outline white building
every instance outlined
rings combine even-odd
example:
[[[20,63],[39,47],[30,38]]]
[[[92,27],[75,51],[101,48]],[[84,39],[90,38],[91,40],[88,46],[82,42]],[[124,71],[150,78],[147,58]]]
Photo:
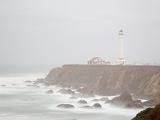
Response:
[[[112,64],[108,61],[106,61],[99,57],[95,57],[91,59],[87,62],[89,65],[109,65]]]
[[[120,30],[118,36],[118,37],[120,44],[119,53],[119,57],[116,62],[116,64],[123,65],[125,64],[124,51],[124,35],[123,30]]]

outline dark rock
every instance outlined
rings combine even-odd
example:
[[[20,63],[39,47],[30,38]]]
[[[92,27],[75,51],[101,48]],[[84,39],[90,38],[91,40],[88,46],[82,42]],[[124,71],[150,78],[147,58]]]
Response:
[[[75,94],[75,92],[73,90],[69,89],[63,89],[59,90],[60,93],[65,94]]]
[[[102,108],[101,104],[97,103],[96,103],[91,107],[98,109]]]
[[[78,103],[81,104],[87,104],[87,101],[85,100],[79,100]]]
[[[54,93],[53,90],[49,90],[45,92],[48,94],[50,94]]]
[[[148,108],[144,110],[137,114],[135,118],[131,119],[134,120],[160,120],[160,104],[155,107],[153,108]]]
[[[60,104],[56,107],[60,108],[71,109],[75,108],[74,105],[68,104]]]
[[[133,100],[131,95],[127,92],[124,92],[118,97],[113,98],[110,102],[115,105],[123,107],[132,108],[138,108],[142,107],[142,103],[139,101],[135,101]]]

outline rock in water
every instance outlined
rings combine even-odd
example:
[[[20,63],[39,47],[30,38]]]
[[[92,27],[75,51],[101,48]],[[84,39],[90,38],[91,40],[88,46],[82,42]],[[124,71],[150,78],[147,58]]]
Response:
[[[81,104],[87,104],[87,101],[85,100],[79,100],[78,103]]]
[[[141,103],[142,102],[135,101],[133,100],[131,95],[127,92],[123,92],[119,97],[116,97],[111,100],[111,103],[118,106],[129,108],[139,108],[143,107]]]
[[[59,92],[63,94],[75,94],[75,92],[73,90],[69,89],[60,89]]]
[[[102,108],[101,104],[97,103],[96,103],[91,107],[98,109]]]
[[[60,108],[71,109],[75,108],[74,105],[68,104],[60,104],[56,107]]]
[[[53,92],[53,90],[49,90],[45,92],[48,94],[52,94]]]

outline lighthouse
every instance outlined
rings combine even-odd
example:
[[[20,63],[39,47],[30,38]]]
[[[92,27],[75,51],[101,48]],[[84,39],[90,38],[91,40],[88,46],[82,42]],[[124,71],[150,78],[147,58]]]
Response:
[[[126,64],[125,63],[124,52],[124,34],[122,29],[121,29],[118,34],[118,39],[120,44],[119,48],[120,46],[119,51],[119,56],[117,60],[117,64],[122,65]]]

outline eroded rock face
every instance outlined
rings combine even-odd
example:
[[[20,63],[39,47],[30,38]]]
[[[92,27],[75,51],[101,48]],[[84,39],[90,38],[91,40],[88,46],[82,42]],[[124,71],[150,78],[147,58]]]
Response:
[[[87,101],[85,100],[79,100],[78,103],[81,104],[87,104]]]
[[[96,103],[91,107],[98,109],[102,108],[101,104],[100,103]]]
[[[143,107],[141,101],[137,100],[133,100],[131,95],[127,92],[123,92],[120,96],[113,98],[110,102],[115,105],[122,107],[131,108],[138,108]]]
[[[48,94],[53,94],[54,93],[53,90],[49,90],[45,92]]]
[[[75,94],[75,92],[73,90],[69,89],[63,89],[59,90],[60,93],[65,94]]]
[[[60,104],[56,107],[60,108],[71,109],[75,108],[74,105],[68,104]]]

